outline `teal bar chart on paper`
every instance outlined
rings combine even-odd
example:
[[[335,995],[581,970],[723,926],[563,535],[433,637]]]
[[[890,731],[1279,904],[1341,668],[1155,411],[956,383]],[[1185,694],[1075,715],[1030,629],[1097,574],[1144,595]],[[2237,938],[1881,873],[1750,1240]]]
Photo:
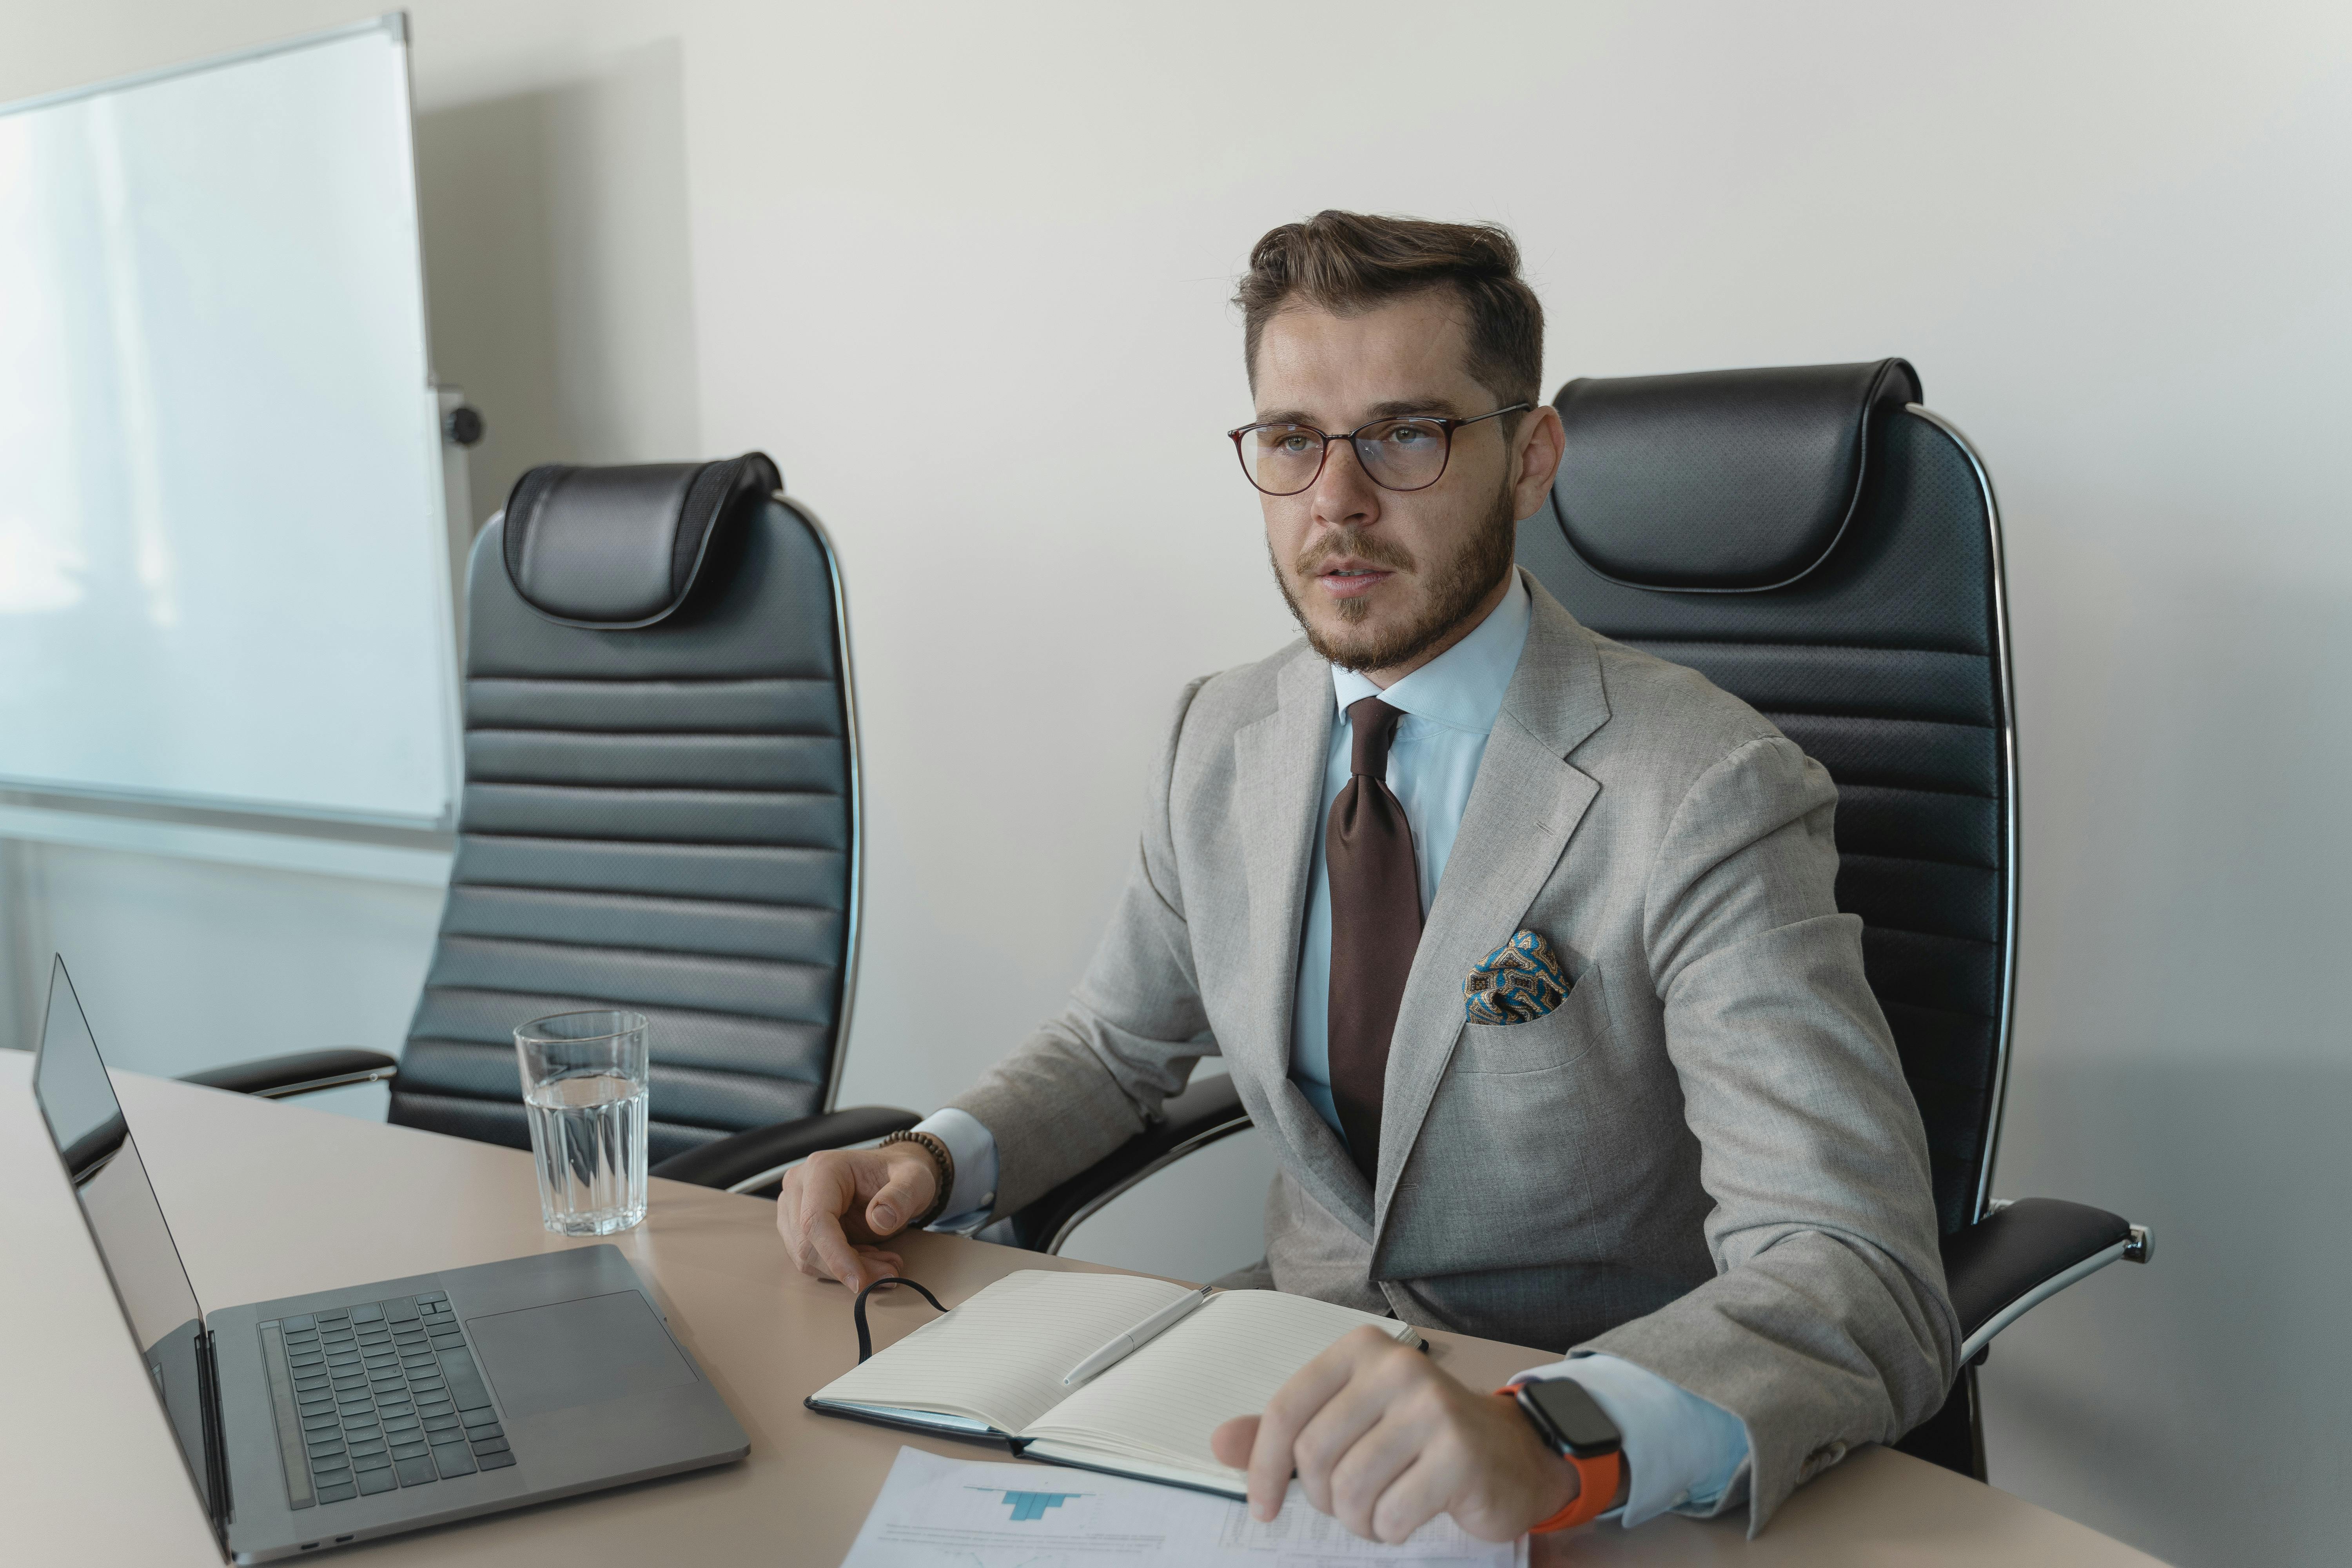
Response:
[[[992,1492],[1001,1498],[1008,1509],[1010,1522],[1020,1523],[1043,1518],[1046,1510],[1059,1506],[1074,1497],[1085,1495],[1080,1493],[1018,1490],[982,1488],[974,1488],[970,1489]]]
[[[1296,1485],[1276,1520],[1257,1521],[1241,1502],[1192,1489],[1056,1466],[953,1459],[903,1447],[842,1568],[1196,1568],[1221,1563],[1258,1568],[1360,1568],[1378,1563],[1407,1568],[1525,1568],[1527,1542],[1496,1543],[1474,1540],[1444,1515],[1432,1521],[1402,1543],[1365,1542],[1307,1505]]]

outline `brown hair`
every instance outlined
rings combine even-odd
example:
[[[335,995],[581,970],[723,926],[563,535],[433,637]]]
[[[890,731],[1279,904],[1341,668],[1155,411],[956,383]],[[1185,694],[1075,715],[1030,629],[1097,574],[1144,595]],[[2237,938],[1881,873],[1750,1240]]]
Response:
[[[1511,234],[1496,224],[1461,224],[1326,210],[1303,222],[1278,226],[1256,241],[1235,298],[1244,313],[1246,366],[1254,384],[1255,354],[1266,322],[1294,296],[1310,305],[1342,313],[1362,310],[1423,289],[1451,286],[1468,310],[1467,372],[1505,403],[1539,404],[1544,312],[1532,289],[1518,277],[1519,250]]]

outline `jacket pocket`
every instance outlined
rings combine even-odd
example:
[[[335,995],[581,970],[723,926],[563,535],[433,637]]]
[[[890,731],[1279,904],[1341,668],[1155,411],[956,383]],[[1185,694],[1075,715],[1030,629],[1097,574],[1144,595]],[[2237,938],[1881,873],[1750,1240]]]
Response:
[[[1519,1023],[1496,1025],[1466,1023],[1450,1065],[1453,1072],[1474,1075],[1496,1075],[1542,1071],[1568,1065],[1588,1053],[1608,1033],[1609,1020],[1599,963],[1591,963],[1559,1005],[1539,1018]]]

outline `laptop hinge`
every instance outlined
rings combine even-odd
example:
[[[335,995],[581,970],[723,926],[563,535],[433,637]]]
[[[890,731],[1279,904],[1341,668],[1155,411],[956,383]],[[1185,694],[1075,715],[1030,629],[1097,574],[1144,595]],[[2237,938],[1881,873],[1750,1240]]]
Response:
[[[207,1501],[213,1527],[226,1552],[228,1522],[232,1515],[228,1466],[213,1332],[209,1328],[199,1328],[196,1358]]]

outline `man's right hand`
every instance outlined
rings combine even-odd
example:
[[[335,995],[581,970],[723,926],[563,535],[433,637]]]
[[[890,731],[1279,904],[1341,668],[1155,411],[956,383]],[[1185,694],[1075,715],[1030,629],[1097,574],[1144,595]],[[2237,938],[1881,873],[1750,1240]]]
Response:
[[[784,1175],[778,1201],[776,1225],[789,1254],[804,1274],[837,1280],[854,1289],[899,1272],[901,1258],[879,1244],[929,1209],[938,1194],[939,1168],[919,1143],[896,1143],[878,1149],[819,1152]]]

